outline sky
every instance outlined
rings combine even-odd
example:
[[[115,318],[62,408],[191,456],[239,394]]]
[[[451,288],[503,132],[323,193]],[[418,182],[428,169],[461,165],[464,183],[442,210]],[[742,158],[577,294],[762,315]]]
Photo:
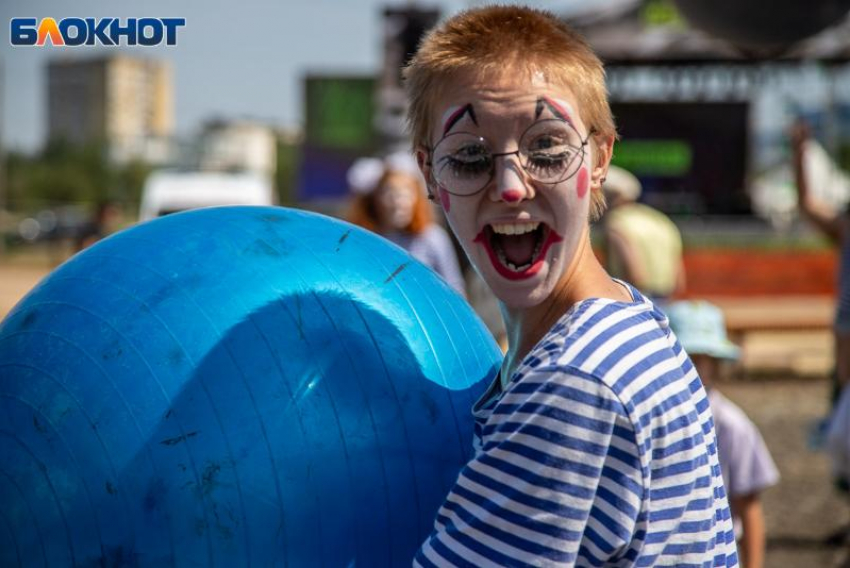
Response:
[[[308,73],[374,74],[379,70],[382,58],[382,7],[412,4],[397,0],[240,0],[211,3],[207,0],[147,0],[143,3],[131,0],[1,0],[0,13],[5,37],[0,43],[0,73],[2,77],[0,131],[5,149],[32,152],[40,148],[47,130],[46,62],[51,58],[85,57],[116,49],[97,46],[63,47],[16,47],[9,44],[10,20],[14,17],[56,18],[73,17],[186,17],[187,25],[178,31],[178,46],[120,48],[136,54],[169,60],[173,70],[175,132],[178,137],[191,137],[205,120],[213,118],[255,118],[280,127],[296,127],[302,125],[302,78]],[[619,0],[528,0],[527,4],[565,13],[583,10]],[[445,15],[482,2],[474,0],[437,0],[417,3],[420,7],[437,8]]]

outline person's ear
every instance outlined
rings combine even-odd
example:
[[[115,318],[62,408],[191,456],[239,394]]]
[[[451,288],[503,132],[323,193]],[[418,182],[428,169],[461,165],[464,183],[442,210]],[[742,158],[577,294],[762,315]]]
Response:
[[[591,171],[591,188],[595,190],[601,190],[602,185],[605,180],[610,162],[612,158],[615,139],[615,135],[602,136],[604,135],[594,135],[594,142],[595,151],[593,167]]]
[[[425,181],[428,197],[432,201],[436,199],[435,193],[432,189],[431,165],[430,158],[430,152],[423,146],[418,146],[415,151],[416,162]]]

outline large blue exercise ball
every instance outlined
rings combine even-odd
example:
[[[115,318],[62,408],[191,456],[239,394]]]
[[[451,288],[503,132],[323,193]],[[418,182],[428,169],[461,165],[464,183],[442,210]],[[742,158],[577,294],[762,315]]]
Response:
[[[120,232],[72,258],[46,278],[0,323],[0,566],[216,566],[365,567],[406,565],[430,530],[439,505],[470,455],[473,423],[469,409],[497,370],[501,354],[488,332],[461,297],[401,249],[362,229],[316,214],[271,207],[225,207],[172,215]]]

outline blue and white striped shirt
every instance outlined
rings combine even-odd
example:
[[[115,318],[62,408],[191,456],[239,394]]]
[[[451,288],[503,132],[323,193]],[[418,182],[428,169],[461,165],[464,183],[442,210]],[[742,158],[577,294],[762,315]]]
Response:
[[[735,538],[717,456],[716,441],[708,399],[695,370],[660,311],[633,288],[634,304],[594,298],[573,306],[527,356],[499,397],[480,401],[475,406],[477,455],[466,465],[438,513],[433,532],[416,555],[414,566],[738,566]]]

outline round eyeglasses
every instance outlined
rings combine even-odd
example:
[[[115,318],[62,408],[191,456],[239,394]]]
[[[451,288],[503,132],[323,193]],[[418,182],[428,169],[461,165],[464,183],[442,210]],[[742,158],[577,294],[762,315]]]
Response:
[[[472,133],[464,132],[450,134],[442,138],[431,151],[431,169],[434,181],[448,193],[459,196],[473,195],[484,189],[493,179],[495,172],[495,158],[513,155],[517,155],[521,166],[532,180],[545,184],[556,184],[567,180],[576,174],[582,162],[589,139],[595,133],[592,129],[584,140],[569,122],[559,119],[547,119],[532,123],[520,137],[518,149],[512,152],[492,153],[485,139]]]

